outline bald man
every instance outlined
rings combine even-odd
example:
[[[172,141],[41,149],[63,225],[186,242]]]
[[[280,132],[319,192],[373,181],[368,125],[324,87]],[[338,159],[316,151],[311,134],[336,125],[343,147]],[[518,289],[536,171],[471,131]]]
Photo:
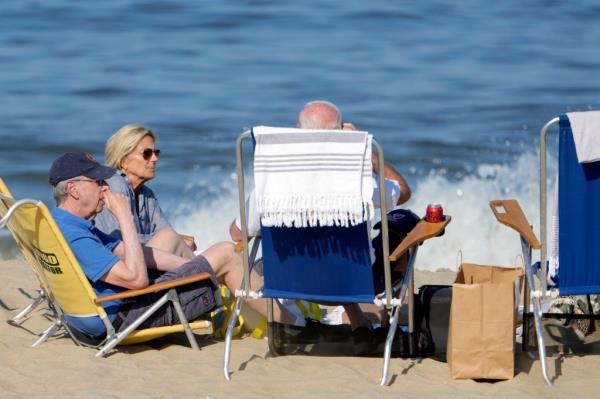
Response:
[[[350,123],[343,123],[341,111],[335,104],[322,100],[306,103],[298,115],[298,127],[304,129],[337,130],[343,129],[350,132],[356,130],[355,126]],[[354,354],[359,355],[366,355],[373,352],[375,345],[375,339],[368,320],[360,308],[358,304],[345,304],[344,307],[350,321],[354,346]],[[385,178],[386,209],[391,209],[406,202],[410,199],[411,193],[409,186],[400,173],[389,163],[385,161],[383,174]],[[252,191],[246,203],[248,230],[250,236],[260,236],[260,216],[256,208],[254,193]],[[377,157],[374,153],[372,159],[374,173],[373,180],[374,187],[373,200],[375,207],[379,207],[379,190],[377,177],[379,170]],[[238,216],[232,223],[230,227],[230,236],[235,241],[242,240],[240,216]],[[374,279],[383,283],[383,263],[374,264]],[[381,284],[377,284],[377,289],[381,289]]]

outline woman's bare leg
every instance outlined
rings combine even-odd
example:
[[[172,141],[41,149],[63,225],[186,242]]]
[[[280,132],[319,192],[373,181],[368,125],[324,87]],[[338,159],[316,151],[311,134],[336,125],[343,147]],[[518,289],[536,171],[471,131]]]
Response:
[[[153,237],[145,244],[146,246],[162,250],[176,255],[188,260],[194,257],[194,253],[186,244],[179,234],[170,228],[164,228],[155,233]]]
[[[243,267],[241,255],[234,251],[234,244],[227,242],[220,242],[205,250],[202,254],[207,260],[213,269],[219,282],[224,283],[232,293],[237,289],[241,288],[241,284],[243,280]],[[281,307],[278,301],[275,301],[278,305],[273,307],[273,316],[275,321],[287,324],[294,324],[296,320],[296,316],[286,309]],[[247,305],[256,311],[265,316],[267,315],[267,303],[265,299],[254,299],[246,302]],[[263,283],[262,278],[253,272],[251,275],[251,289],[259,289]]]

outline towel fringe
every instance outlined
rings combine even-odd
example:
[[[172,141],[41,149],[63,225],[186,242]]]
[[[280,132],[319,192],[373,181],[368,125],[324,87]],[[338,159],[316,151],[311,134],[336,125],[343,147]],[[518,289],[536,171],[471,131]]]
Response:
[[[345,227],[354,226],[369,220],[374,213],[374,207],[372,201],[364,201],[360,195],[352,196],[311,195],[313,196],[273,196],[257,198],[257,210],[262,215],[261,222],[264,226],[289,227],[341,226]]]
[[[264,226],[310,227],[319,226],[353,226],[372,219],[374,213],[372,201],[373,190],[371,145],[373,137],[366,132],[345,133],[338,131],[307,131],[295,129],[258,126],[252,130],[256,140],[254,177],[257,208]],[[344,159],[343,168],[325,160],[331,152]],[[293,156],[293,164],[283,166],[281,161]],[[262,158],[261,163],[257,166],[257,160]],[[271,158],[278,156],[277,161]]]

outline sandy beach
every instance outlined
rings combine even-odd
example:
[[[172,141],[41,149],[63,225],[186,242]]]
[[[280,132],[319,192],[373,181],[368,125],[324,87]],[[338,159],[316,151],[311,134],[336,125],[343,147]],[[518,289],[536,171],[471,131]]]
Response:
[[[35,334],[47,326],[46,309],[37,310],[18,328],[5,322],[30,301],[28,296],[35,294],[36,282],[25,264],[20,260],[0,261],[3,279],[0,295],[0,347],[0,391],[3,398],[29,397],[134,398],[148,397],[157,398],[224,398],[228,397],[259,398],[273,397],[282,398],[351,398],[374,397],[453,398],[478,397],[533,398],[596,397],[600,384],[600,351],[585,356],[569,354],[557,355],[549,360],[550,374],[555,377],[555,387],[546,387],[540,374],[540,364],[522,353],[518,355],[516,377],[511,380],[492,383],[467,380],[452,380],[446,363],[432,359],[392,359],[390,368],[392,383],[386,387],[378,386],[382,361],[378,358],[361,358],[345,356],[312,356],[298,355],[273,358],[268,355],[267,341],[248,337],[234,340],[231,368],[232,382],[225,381],[222,372],[223,343],[213,340],[208,331],[198,331],[197,336],[202,350],[196,353],[189,348],[184,336],[173,336],[145,345],[121,347],[105,359],[95,359],[93,349],[75,346],[71,340],[60,333],[36,349],[31,347]],[[417,272],[417,282],[446,283],[452,277],[452,273]]]

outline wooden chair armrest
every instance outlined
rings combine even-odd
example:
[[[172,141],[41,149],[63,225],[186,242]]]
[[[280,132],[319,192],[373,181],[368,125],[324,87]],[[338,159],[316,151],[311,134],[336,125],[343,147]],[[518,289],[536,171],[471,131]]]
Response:
[[[494,200],[490,201],[490,207],[496,218],[499,222],[517,231],[529,244],[534,249],[540,249],[541,246],[531,226],[521,208],[517,200]]]
[[[115,294],[95,298],[94,301],[97,304],[104,302],[133,297],[150,293],[166,290],[211,278],[211,274],[203,272],[198,274],[174,280],[151,285],[142,289],[130,290]]]
[[[430,238],[437,236],[446,226],[451,220],[451,216],[445,214],[444,221],[436,223],[431,223],[424,220],[419,221],[418,223],[394,250],[389,257],[389,261],[396,261],[409,249],[415,245],[421,244],[421,243]]]

